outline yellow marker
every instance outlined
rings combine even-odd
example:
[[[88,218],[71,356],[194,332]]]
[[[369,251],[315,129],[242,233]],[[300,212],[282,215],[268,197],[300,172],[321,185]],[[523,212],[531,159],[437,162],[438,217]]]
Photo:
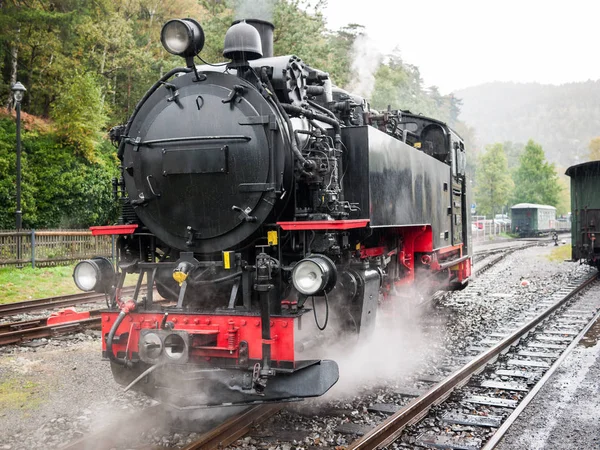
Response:
[[[173,274],[173,279],[181,286],[183,282],[187,279],[188,274],[181,271],[174,271]]]
[[[360,250],[361,246],[361,245],[362,244],[358,243],[355,248],[356,250]]]
[[[422,146],[421,142],[417,142],[414,144],[414,148],[420,149]]]
[[[273,246],[279,245],[278,244],[278,235],[277,231],[273,230],[267,232],[268,245]]]
[[[223,265],[224,269],[231,269],[231,257],[233,252],[231,251],[224,251],[223,254]]]

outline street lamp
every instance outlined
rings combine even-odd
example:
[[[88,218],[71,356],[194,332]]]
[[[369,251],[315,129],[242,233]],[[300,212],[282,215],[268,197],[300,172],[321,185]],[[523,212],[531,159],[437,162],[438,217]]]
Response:
[[[23,99],[26,89],[20,81],[13,84],[12,89],[16,110],[16,148],[17,160],[16,164],[17,176],[16,187],[17,191],[16,196],[17,205],[16,210],[16,227],[19,231],[22,227],[21,195],[21,135],[20,131],[21,125],[20,115],[21,109],[21,102]]]
[[[17,82],[12,85],[11,91],[12,89],[16,110],[16,152],[17,156],[16,165],[17,174],[16,187],[17,192],[16,193],[16,229],[18,234],[22,228],[21,192],[21,135],[20,131],[21,125],[21,120],[20,116],[21,108],[21,102],[23,99],[26,89],[21,82]],[[20,261],[21,257],[21,236],[17,234],[17,260]]]

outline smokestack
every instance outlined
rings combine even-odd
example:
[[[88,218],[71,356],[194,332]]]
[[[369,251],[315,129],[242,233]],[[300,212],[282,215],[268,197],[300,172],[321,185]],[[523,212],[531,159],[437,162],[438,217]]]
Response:
[[[242,19],[248,24],[254,27],[258,31],[261,38],[261,42],[262,48],[263,58],[272,57],[273,55],[273,39],[274,25],[270,22],[264,20],[256,19]],[[242,20],[235,20],[232,25],[240,22]]]

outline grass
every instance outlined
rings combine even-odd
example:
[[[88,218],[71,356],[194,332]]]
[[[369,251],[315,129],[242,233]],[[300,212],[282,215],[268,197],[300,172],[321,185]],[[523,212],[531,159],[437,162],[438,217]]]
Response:
[[[74,266],[74,265],[43,268],[38,268],[24,267],[21,269],[10,267],[0,268],[0,304],[12,303],[20,301],[53,296],[76,293],[80,292],[75,285],[72,276]]]
[[[67,266],[63,266],[40,268],[23,267],[22,269],[11,267],[0,268],[0,304],[7,304],[27,300],[71,294],[83,293],[76,286],[73,280],[72,275],[76,263]],[[137,274],[128,274],[125,280],[125,286],[134,286],[137,280]]]
[[[571,256],[572,246],[570,245],[560,245],[553,249],[548,257],[552,261],[556,261],[560,262],[566,260],[570,260]]]
[[[42,403],[44,395],[43,389],[38,383],[20,378],[11,378],[0,383],[0,411],[20,409],[35,409]]]

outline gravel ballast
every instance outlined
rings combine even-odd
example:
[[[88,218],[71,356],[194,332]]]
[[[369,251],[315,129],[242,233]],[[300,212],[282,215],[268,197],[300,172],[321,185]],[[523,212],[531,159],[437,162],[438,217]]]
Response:
[[[395,392],[409,383],[415,388],[426,386],[414,381],[415,375],[442,376],[461,363],[467,349],[511,317],[515,317],[578,274],[589,269],[577,264],[550,261],[548,257],[554,246],[545,246],[518,251],[474,281],[467,290],[450,295],[437,307],[418,312],[406,322],[406,329],[396,331],[391,342],[388,335],[377,341],[380,353],[363,349],[352,351],[348,347],[340,351],[347,356],[340,362],[341,374],[340,382],[326,397],[296,404],[271,420],[271,424],[286,424],[287,438],[267,437],[269,424],[262,428],[262,435],[247,437],[229,448],[286,448],[307,449],[313,447],[347,445],[354,437],[334,431],[342,423],[370,425],[385,418],[367,413],[367,409],[375,403],[405,403],[410,400]],[[120,414],[132,414],[154,403],[136,392],[123,393],[122,388],[113,381],[108,362],[100,360],[100,333],[91,331],[66,338],[34,341],[28,346],[13,346],[0,348],[0,415],[3,425],[0,431],[0,449],[57,448],[63,444],[99,428]],[[143,437],[143,442],[178,448],[197,435],[184,430],[163,431],[158,429]],[[301,438],[301,431],[306,429],[311,432]],[[526,287],[521,286],[523,279],[529,283]]]

